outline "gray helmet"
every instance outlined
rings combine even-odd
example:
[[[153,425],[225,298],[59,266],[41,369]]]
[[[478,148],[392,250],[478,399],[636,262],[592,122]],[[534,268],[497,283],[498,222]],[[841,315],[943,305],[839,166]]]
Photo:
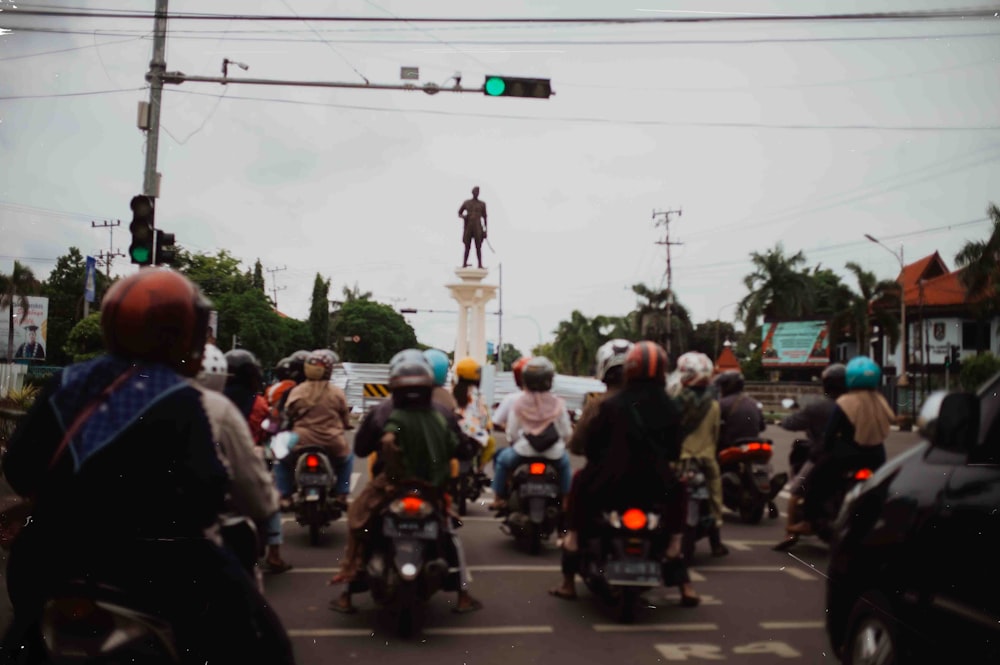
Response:
[[[555,374],[555,367],[551,360],[543,356],[535,356],[525,365],[522,371],[522,379],[525,389],[532,392],[545,392],[551,390]]]
[[[423,387],[431,388],[435,385],[433,368],[422,352],[416,349],[408,349],[396,354],[390,362],[389,381],[389,388],[393,391],[400,389]]]
[[[827,396],[834,399],[847,392],[846,369],[846,365],[839,363],[834,363],[826,367],[821,374],[821,378],[824,392]]]
[[[744,390],[745,384],[744,377],[740,371],[736,370],[728,370],[723,372],[715,379],[715,383],[718,387],[722,397],[736,394]]]

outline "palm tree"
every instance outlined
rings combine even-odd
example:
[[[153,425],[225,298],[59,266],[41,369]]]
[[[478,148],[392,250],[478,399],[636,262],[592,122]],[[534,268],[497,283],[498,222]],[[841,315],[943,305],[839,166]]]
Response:
[[[668,339],[667,312],[668,300],[670,304],[670,355],[674,358],[688,348],[693,328],[689,314],[685,307],[673,298],[669,289],[654,290],[643,284],[632,285],[633,292],[642,299],[637,304],[637,308],[632,314],[634,328],[642,339],[654,341],[666,348]]]
[[[6,356],[9,363],[12,359],[14,352],[14,329],[15,307],[20,311],[22,317],[26,315],[29,308],[28,296],[34,294],[38,289],[39,285],[31,269],[15,260],[11,275],[0,274],[0,309],[7,307],[8,311],[8,340]]]
[[[598,347],[608,338],[601,332],[609,322],[606,317],[600,316],[590,319],[577,310],[571,312],[570,321],[561,321],[555,331],[556,337],[553,346],[554,360],[567,374],[578,375],[589,373]]]
[[[873,273],[865,270],[856,262],[848,262],[845,267],[854,274],[858,285],[858,293],[846,290],[847,302],[831,319],[830,327],[832,331],[846,330],[856,338],[859,353],[867,355],[869,338],[872,328],[872,323],[877,323],[888,335],[890,346],[895,347],[899,339],[900,325],[894,313],[898,311],[901,294],[900,284],[893,280],[878,280]]]
[[[808,309],[811,299],[811,284],[808,272],[800,269],[806,260],[802,251],[790,256],[785,256],[783,245],[779,243],[764,253],[752,252],[750,257],[755,270],[744,277],[744,283],[749,292],[740,302],[737,309],[737,316],[742,317],[747,330],[756,329],[758,319],[762,316],[773,319],[794,319],[802,316]]]
[[[966,243],[955,257],[956,263],[963,269],[959,277],[966,289],[967,300],[977,302],[988,313],[992,313],[1000,309],[998,302],[1000,298],[1000,208],[995,204],[990,204],[987,212],[992,221],[992,229],[989,237],[984,241],[971,241]]]

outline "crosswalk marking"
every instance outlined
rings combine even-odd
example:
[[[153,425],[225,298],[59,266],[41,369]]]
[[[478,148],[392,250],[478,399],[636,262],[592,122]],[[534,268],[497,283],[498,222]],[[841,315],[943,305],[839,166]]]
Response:
[[[433,627],[424,629],[422,632],[431,635],[500,635],[523,634],[546,634],[554,632],[554,626],[538,626],[524,625],[522,626],[489,626],[467,627]]]
[[[704,631],[714,631],[719,629],[718,625],[714,623],[669,623],[665,624],[594,624],[593,629],[597,632],[681,632]]]
[[[708,566],[700,570],[710,574],[713,572],[783,572],[798,579],[808,581],[813,581],[817,579],[815,576],[796,567],[790,567],[782,566],[778,567],[772,566]]]
[[[824,629],[826,624],[822,621],[766,621],[759,624],[763,629]]]

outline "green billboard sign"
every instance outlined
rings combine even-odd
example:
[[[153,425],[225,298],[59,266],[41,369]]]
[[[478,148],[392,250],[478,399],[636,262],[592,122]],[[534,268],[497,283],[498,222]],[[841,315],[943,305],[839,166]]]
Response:
[[[800,321],[798,322],[779,322],[765,323],[762,333],[763,337],[762,348],[762,366],[771,368],[790,367],[822,366],[829,363],[830,354],[828,342],[828,327],[826,321]]]

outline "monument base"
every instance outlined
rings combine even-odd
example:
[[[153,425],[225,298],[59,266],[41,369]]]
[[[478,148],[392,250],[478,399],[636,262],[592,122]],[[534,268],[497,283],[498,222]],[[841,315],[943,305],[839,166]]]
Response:
[[[487,268],[460,267],[455,270],[455,274],[462,281],[445,285],[459,306],[459,315],[455,349],[455,360],[470,356],[482,365],[486,365],[486,343],[485,304],[495,297],[499,286],[482,283],[489,273]]]

